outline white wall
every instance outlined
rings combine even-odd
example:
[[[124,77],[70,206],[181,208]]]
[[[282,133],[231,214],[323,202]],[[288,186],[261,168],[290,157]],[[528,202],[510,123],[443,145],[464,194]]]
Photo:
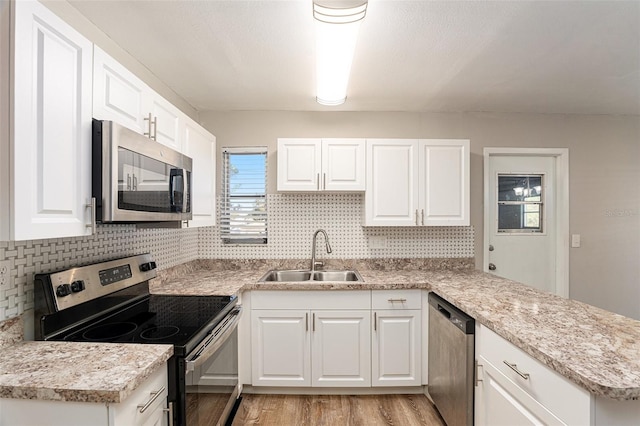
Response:
[[[217,136],[218,146],[267,145],[269,149],[269,193],[276,190],[276,138],[281,137],[377,137],[420,138],[471,138],[471,224],[476,230],[475,243],[476,267],[482,270],[483,214],[483,147],[543,147],[570,148],[570,233],[582,234],[582,247],[570,251],[570,297],[640,320],[640,188],[640,119],[636,116],[601,116],[470,113],[334,112],[254,112],[200,112],[200,122]]]

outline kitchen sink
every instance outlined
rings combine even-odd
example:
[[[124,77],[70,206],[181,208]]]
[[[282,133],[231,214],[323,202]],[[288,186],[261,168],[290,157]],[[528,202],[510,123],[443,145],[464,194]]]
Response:
[[[313,273],[309,270],[270,270],[258,282],[287,282],[310,281],[326,281],[349,282],[363,282],[362,278],[358,272],[354,270],[334,271],[314,271]]]

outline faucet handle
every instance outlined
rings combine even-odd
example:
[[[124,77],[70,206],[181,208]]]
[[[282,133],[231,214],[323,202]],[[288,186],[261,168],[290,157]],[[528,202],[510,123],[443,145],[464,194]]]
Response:
[[[317,267],[321,268],[324,267],[325,264],[324,261],[315,261],[313,267],[314,265],[314,270]]]

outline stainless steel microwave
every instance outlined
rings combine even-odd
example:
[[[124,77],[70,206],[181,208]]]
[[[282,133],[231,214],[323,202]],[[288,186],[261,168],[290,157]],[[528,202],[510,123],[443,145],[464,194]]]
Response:
[[[96,206],[96,221],[104,223],[165,222],[177,222],[192,219],[192,189],[191,185],[192,159],[159,143],[114,122],[94,119],[92,141],[92,191]]]

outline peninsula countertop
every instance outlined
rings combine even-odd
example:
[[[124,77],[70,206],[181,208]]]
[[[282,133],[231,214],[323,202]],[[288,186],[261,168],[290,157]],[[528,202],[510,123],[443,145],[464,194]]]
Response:
[[[173,355],[173,346],[168,345],[98,343],[33,341],[25,341],[6,346],[0,352],[0,398],[8,398],[107,403],[121,403],[141,384],[157,370],[165,367],[165,363]]]
[[[440,270],[406,269],[386,270],[357,268],[364,281],[359,283],[317,282],[257,282],[269,268],[268,264],[233,265],[233,269],[226,269],[218,263],[197,261],[185,265],[183,269],[170,272],[151,282],[151,293],[194,295],[232,295],[252,290],[339,290],[423,289],[435,292],[455,305],[484,325],[560,374],[598,396],[621,400],[640,398],[640,322],[596,307],[541,291],[522,284],[479,271],[468,269]],[[294,269],[296,265],[281,265],[281,269]]]

